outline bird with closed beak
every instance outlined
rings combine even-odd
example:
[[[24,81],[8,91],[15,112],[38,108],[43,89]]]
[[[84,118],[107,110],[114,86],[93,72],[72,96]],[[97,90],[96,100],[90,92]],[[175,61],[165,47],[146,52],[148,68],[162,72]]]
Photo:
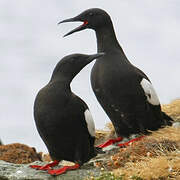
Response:
[[[84,67],[95,59],[103,56],[104,52],[92,55],[76,54],[69,55],[60,60],[56,66],[54,70],[51,78],[48,84],[39,91],[35,99],[34,108],[34,117],[37,129],[48,150],[53,162],[48,164],[44,166],[32,165],[30,167],[35,169],[42,170],[47,170],[49,174],[54,175],[58,175],[64,173],[68,170],[78,169],[81,165],[97,155],[100,150],[99,148],[94,147],[95,135],[95,128],[93,119],[88,107],[84,101],[79,97],[74,94],[71,90],[70,84],[72,80],[81,70]],[[76,164],[72,166],[65,166],[58,169],[52,169],[52,167],[58,165],[61,160],[65,160],[74,162]]]

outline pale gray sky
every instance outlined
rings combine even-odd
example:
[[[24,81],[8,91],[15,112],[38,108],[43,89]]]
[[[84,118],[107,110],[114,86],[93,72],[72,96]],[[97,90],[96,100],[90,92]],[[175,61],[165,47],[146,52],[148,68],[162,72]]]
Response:
[[[180,97],[180,82],[179,84],[180,70],[179,50],[180,44],[180,0],[160,0],[156,1],[152,0],[133,0],[110,1],[98,0],[94,1],[78,0],[55,1],[41,0],[37,1],[25,0],[14,0],[10,1],[4,0],[0,0],[0,43],[1,50],[0,57],[0,80],[1,84],[0,103],[0,122],[1,120],[0,138],[6,143],[19,142],[31,145],[36,147],[40,150],[45,150],[45,147],[40,138],[35,128],[33,117],[32,109],[35,96],[39,89],[47,83],[56,64],[63,56],[73,53],[85,53],[90,54],[96,52],[96,42],[95,33],[91,30],[85,30],[62,39],[62,36],[80,23],[68,23],[57,26],[58,21],[74,16],[87,9],[97,7],[106,10],[111,16],[117,37],[129,60],[135,65],[145,72],[151,80],[162,104],[167,103],[174,99]],[[74,80],[72,84],[73,91],[77,94],[88,104],[94,118],[95,122],[97,128],[103,128],[105,123],[109,121],[107,117],[98,103],[91,89],[89,80],[92,63],[85,68],[81,72]]]

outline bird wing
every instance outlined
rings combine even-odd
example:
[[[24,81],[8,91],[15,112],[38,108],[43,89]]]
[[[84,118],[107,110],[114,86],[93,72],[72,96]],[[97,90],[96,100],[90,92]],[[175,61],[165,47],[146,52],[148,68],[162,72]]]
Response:
[[[158,105],[160,104],[159,99],[153,86],[151,82],[148,77],[144,74],[144,72],[139,69],[136,66],[135,69],[138,74],[141,87],[142,88],[144,92],[148,102],[153,105]]]
[[[84,113],[85,118],[87,125],[88,130],[90,134],[90,135],[94,137],[95,135],[95,126],[93,118],[90,111],[88,110],[90,109],[86,109]]]
[[[78,109],[78,107],[81,108],[82,113],[85,113],[83,114],[84,116],[83,120],[84,119],[82,123],[84,128],[88,130],[88,133],[92,136],[90,137],[95,137],[95,126],[93,118],[89,109],[87,105],[81,98],[77,96],[73,93],[73,96],[72,97],[76,99],[77,107]]]

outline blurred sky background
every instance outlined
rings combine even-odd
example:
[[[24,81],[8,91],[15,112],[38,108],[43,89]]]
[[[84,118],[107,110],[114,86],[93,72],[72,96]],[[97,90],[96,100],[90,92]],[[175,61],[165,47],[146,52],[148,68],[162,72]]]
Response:
[[[145,72],[151,80],[162,104],[168,103],[172,100],[180,97],[180,13],[180,0],[160,0],[156,1],[152,0],[128,0],[112,1],[98,0],[94,1],[80,0],[40,0],[36,1],[28,0],[0,0],[0,98],[0,137],[5,144],[16,142],[22,143],[36,147],[38,151],[46,151],[45,145],[40,138],[37,132],[33,118],[33,105],[36,94],[49,80],[56,63],[64,56],[73,53],[85,53],[90,54],[96,52],[96,42],[95,33],[91,30],[85,30],[64,38],[62,36],[82,23],[68,23],[57,26],[57,23],[62,20],[76,15],[89,8],[97,7],[106,10],[110,15],[112,19],[117,37],[129,60],[135,65]],[[109,120],[96,100],[91,88],[89,80],[92,63],[82,70],[72,83],[72,90],[84,100],[88,105],[91,111],[95,121],[96,128],[104,128],[104,126]]]

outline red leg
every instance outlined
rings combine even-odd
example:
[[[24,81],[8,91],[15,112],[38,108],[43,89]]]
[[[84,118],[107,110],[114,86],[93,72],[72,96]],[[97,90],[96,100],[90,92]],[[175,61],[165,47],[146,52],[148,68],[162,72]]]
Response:
[[[131,143],[137,141],[138,141],[145,137],[146,136],[142,136],[135,138],[130,140],[130,141],[123,143],[117,145],[117,146],[122,147],[123,146],[127,146]]]
[[[53,167],[59,164],[59,161],[56,160],[54,161],[53,162],[48,164],[44,166],[34,165],[30,165],[30,167],[38,170],[50,170],[51,168],[52,167]]]
[[[124,137],[117,137],[119,138],[111,139],[110,139],[104,143],[97,146],[97,147],[102,148],[106,147],[117,142],[121,141],[123,138]]]
[[[59,175],[64,173],[68,171],[69,170],[74,170],[79,168],[81,166],[78,164],[76,164],[72,166],[63,166],[62,168],[51,170],[53,169],[48,170],[48,174],[55,175]]]

